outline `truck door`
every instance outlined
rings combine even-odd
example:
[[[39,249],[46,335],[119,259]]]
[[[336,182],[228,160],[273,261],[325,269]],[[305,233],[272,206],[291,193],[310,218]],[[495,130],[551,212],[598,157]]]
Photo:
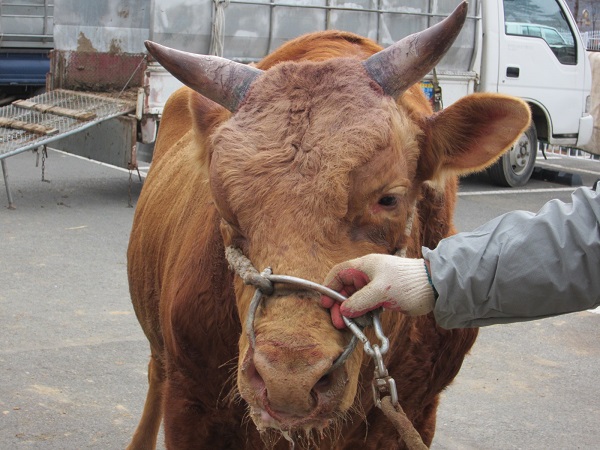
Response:
[[[556,0],[503,0],[503,12],[500,16],[502,23],[499,35],[499,61],[498,92],[519,97],[541,107],[549,115],[550,129],[547,134],[542,128],[538,130],[540,137],[549,141],[567,145],[576,143],[580,120],[583,114],[585,97],[585,52],[578,47],[575,33],[567,17],[568,11],[563,10],[564,4]]]

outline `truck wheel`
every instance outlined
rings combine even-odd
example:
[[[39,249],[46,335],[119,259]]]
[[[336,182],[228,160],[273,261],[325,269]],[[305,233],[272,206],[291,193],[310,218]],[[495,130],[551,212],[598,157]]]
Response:
[[[516,187],[525,185],[528,181],[533,171],[535,163],[538,145],[536,129],[533,122],[530,127],[521,135],[513,147],[507,152],[493,165],[488,168],[488,173],[493,183],[505,187]]]

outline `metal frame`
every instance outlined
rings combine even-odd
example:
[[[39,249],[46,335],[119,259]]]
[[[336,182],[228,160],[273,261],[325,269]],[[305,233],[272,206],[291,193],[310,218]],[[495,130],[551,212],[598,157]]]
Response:
[[[103,122],[135,111],[136,105],[135,101],[131,101],[103,96],[63,90],[55,90],[31,98],[30,101],[46,105],[61,106],[82,111],[90,111],[96,113],[96,118],[88,121],[81,121],[74,118],[24,109],[11,105],[0,108],[0,117],[11,117],[29,123],[56,127],[60,132],[48,136],[22,130],[0,127],[0,159],[6,191],[10,209],[14,209],[13,199],[8,182],[9,178],[7,166],[5,159],[18,154],[77,134]]]

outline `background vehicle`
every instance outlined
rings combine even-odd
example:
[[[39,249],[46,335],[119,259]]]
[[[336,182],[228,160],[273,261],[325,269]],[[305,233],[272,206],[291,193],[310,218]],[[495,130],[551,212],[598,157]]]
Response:
[[[483,1],[483,62],[481,68],[481,82],[477,90],[505,93],[522,98],[530,105],[533,117],[532,127],[502,159],[489,169],[490,176],[496,183],[507,186],[518,186],[526,183],[532,173],[537,152],[537,141],[565,146],[580,147],[586,144],[592,135],[593,119],[589,113],[592,76],[589,61],[580,34],[569,10],[562,0],[532,0],[525,2],[514,0],[492,1]]]
[[[49,52],[53,47],[53,2],[49,0],[0,0],[0,106],[9,103],[17,98],[29,97],[44,90],[46,82],[46,75],[49,71]]]
[[[130,103],[117,117],[106,115],[85,126],[85,134],[61,130],[50,138],[33,138],[19,148],[4,151],[0,126],[0,159],[7,174],[3,158],[51,141],[55,147],[101,161],[130,168],[137,168],[136,152],[151,150],[166,100],[181,84],[147,56],[143,43],[146,38],[185,51],[223,56],[241,62],[257,61],[288,40],[304,33],[327,29],[343,29],[371,38],[385,46],[436,23],[451,13],[461,0],[417,0],[383,3],[378,0],[355,0],[350,4],[342,0],[263,1],[231,0],[224,2],[196,0],[191,7],[189,0],[110,0],[103,2],[82,2],[74,0],[11,0],[11,6],[35,4],[44,9],[32,19],[42,29],[34,33],[39,42],[51,48],[47,90],[61,93],[59,102],[72,91],[101,93]],[[512,149],[488,170],[493,181],[504,186],[518,186],[527,182],[533,170],[539,142],[575,147],[582,147],[592,135],[593,120],[589,112],[591,77],[590,65],[579,33],[564,0],[470,0],[467,22],[457,40],[435,70],[423,80],[424,89],[436,107],[447,106],[465,95],[475,92],[498,92],[521,97],[531,106],[533,125]],[[3,31],[16,24],[16,15],[4,15],[7,9],[2,6]],[[45,94],[33,101],[45,105],[52,100]],[[53,42],[44,33],[52,33]]]

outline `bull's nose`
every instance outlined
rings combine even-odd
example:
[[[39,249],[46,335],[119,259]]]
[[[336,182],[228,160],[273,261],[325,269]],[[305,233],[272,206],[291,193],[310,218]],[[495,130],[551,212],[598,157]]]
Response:
[[[274,342],[256,347],[253,357],[245,367],[244,375],[252,388],[265,403],[264,407],[279,415],[298,417],[305,417],[318,407],[322,410],[333,410],[335,405],[340,402],[345,383],[345,368],[341,367],[328,374],[335,358],[329,357],[312,345],[301,348],[295,346],[291,348],[281,346]]]

